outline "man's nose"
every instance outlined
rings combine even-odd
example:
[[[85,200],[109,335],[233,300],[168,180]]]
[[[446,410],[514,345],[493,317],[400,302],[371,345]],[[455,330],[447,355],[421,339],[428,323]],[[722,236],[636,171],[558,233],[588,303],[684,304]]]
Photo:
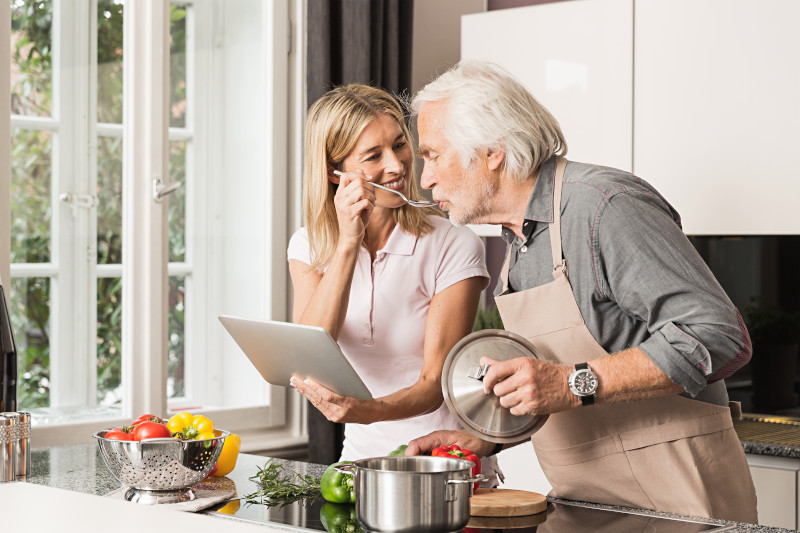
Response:
[[[435,181],[427,163],[423,163],[423,167],[422,172],[420,178],[420,185],[425,189],[429,189],[433,187]]]

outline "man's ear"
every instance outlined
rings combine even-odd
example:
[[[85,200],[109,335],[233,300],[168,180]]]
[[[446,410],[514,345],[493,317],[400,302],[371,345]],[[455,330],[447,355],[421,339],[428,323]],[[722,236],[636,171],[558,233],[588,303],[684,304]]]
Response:
[[[333,171],[335,170],[333,166],[329,164],[326,164],[326,170],[329,181],[333,183],[338,185],[340,182],[340,176],[334,173]]]
[[[502,166],[504,162],[505,158],[505,152],[501,150],[488,150],[486,156],[486,160],[488,169],[494,171],[499,170]]]

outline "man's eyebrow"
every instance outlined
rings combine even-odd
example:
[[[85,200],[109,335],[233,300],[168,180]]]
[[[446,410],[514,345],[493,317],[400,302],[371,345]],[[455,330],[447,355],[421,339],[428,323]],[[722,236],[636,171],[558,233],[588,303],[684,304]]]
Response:
[[[432,148],[427,145],[420,145],[417,150],[416,153],[417,157],[423,157],[429,153],[432,149]]]

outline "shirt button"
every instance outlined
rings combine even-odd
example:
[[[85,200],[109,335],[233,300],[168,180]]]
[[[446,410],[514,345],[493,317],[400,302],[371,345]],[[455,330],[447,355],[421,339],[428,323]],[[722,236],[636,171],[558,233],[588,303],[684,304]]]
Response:
[[[527,246],[526,245],[522,245],[520,249],[520,252],[524,254],[527,250]]]

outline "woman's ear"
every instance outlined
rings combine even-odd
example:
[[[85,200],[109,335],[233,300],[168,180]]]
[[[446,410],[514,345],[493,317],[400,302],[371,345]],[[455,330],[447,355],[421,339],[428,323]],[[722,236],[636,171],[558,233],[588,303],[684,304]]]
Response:
[[[338,185],[340,182],[340,176],[334,173],[333,171],[335,170],[333,166],[329,164],[326,164],[326,170],[329,181],[333,183]]]
[[[497,170],[501,168],[504,162],[505,158],[505,152],[500,150],[489,150],[486,156],[486,160],[488,169],[493,171]]]

